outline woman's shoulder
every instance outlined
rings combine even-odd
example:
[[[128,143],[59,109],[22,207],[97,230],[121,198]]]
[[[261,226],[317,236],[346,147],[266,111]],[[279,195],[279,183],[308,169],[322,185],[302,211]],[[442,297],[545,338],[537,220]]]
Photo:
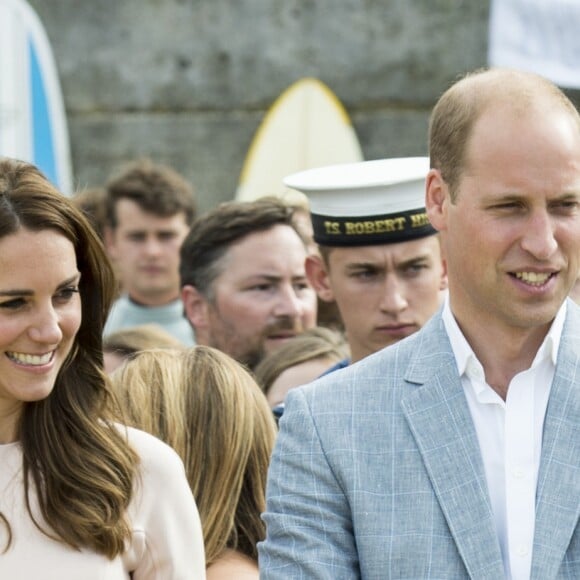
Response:
[[[122,425],[117,426],[126,437],[129,444],[139,457],[142,472],[169,477],[177,471],[184,472],[183,462],[177,453],[168,445],[154,436],[144,431],[135,428]]]
[[[259,572],[257,563],[242,553],[231,550],[226,550],[223,555],[207,568],[206,573],[207,580],[258,580],[259,576]]]

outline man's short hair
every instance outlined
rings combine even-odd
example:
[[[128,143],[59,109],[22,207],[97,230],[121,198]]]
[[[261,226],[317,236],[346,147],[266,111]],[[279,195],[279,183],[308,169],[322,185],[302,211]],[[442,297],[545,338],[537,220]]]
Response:
[[[116,228],[118,224],[116,209],[117,202],[122,199],[127,199],[134,202],[144,211],[160,217],[171,217],[181,212],[185,215],[186,223],[190,226],[196,217],[197,205],[193,187],[190,182],[170,166],[162,164],[154,163],[148,159],[140,159],[125,166],[123,170],[106,183],[107,198],[106,203],[107,224],[112,228]]]
[[[251,202],[226,202],[197,219],[193,224],[181,247],[180,268],[181,286],[192,285],[208,299],[212,298],[212,283],[221,271],[221,259],[232,245],[251,234],[268,230],[277,225],[287,225],[293,228],[304,242],[293,221],[294,209],[282,201],[272,197],[265,197]]]
[[[568,112],[575,121],[579,124],[579,114],[564,92],[548,80],[538,75],[529,72],[498,68],[499,69],[480,69],[466,75],[447,90],[434,107],[431,115],[429,129],[429,147],[431,167],[438,169],[449,187],[452,201],[455,201],[460,179],[465,168],[469,141],[476,123],[486,110],[503,102],[518,110],[524,111],[533,102],[541,102]]]

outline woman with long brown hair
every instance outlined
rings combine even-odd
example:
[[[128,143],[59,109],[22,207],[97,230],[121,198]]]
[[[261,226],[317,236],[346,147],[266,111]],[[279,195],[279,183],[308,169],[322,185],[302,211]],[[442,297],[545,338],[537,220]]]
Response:
[[[103,369],[102,330],[114,292],[113,272],[97,235],[78,209],[52,186],[32,164],[0,158],[0,578],[86,579],[117,580],[130,578],[146,580],[204,578],[204,557],[198,513],[184,474],[183,464],[170,448],[145,433],[112,422],[111,395]]]

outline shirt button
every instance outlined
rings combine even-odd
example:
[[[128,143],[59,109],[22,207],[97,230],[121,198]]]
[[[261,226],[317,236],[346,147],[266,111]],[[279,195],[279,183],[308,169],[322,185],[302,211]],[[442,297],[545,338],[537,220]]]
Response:
[[[517,479],[521,479],[523,478],[525,474],[524,470],[520,467],[516,467],[512,469],[512,473],[513,477]]]
[[[527,556],[529,552],[528,548],[524,545],[520,545],[519,547],[518,545],[517,552],[518,556],[523,557]]]

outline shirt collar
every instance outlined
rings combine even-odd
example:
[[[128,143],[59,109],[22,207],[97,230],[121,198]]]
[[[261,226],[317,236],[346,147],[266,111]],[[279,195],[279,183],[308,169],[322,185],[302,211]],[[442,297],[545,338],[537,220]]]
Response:
[[[481,366],[476,356],[459,327],[454,316],[451,311],[449,301],[449,296],[445,296],[442,318],[452,347],[460,377],[466,372],[468,365],[471,361],[475,362]],[[534,367],[547,358],[554,365],[556,364],[558,351],[567,309],[566,301],[564,301],[557,314],[552,324],[533,361],[531,366]]]

